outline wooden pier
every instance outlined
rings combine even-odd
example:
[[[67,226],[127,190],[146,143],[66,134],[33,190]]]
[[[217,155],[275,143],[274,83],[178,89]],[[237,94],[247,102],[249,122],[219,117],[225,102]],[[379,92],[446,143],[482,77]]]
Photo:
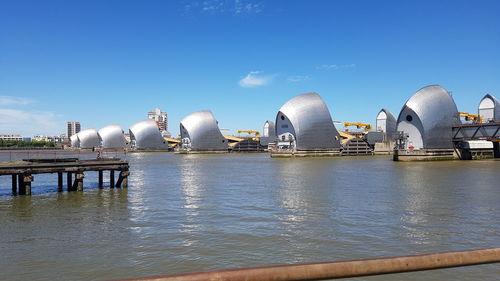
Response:
[[[109,171],[109,182],[111,188],[118,187],[128,187],[129,166],[128,161],[115,158],[104,158],[88,160],[79,160],[75,158],[63,158],[61,159],[39,159],[25,160],[17,162],[0,162],[0,176],[9,175],[12,177],[12,191],[13,195],[31,195],[32,181],[33,183],[35,174],[52,174],[57,173],[58,192],[63,192],[63,179],[64,173],[66,173],[67,191],[83,191],[84,185],[85,172],[94,171],[98,172],[99,189],[104,187],[104,171]],[[115,171],[118,172],[118,179],[115,183]]]

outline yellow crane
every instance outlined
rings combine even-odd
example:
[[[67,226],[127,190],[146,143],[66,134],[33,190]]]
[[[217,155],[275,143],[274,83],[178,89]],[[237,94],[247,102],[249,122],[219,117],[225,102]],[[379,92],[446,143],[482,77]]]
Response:
[[[237,130],[237,132],[238,134],[245,133],[252,135],[256,136],[254,137],[258,137],[260,136],[260,132],[255,130]]]
[[[482,116],[481,116],[477,114],[471,114],[467,112],[459,112],[459,116],[462,117],[464,117],[466,121],[472,121],[474,123],[483,123]]]
[[[363,128],[365,132],[367,132],[371,130],[373,125],[359,122],[343,122],[344,126],[344,127],[355,126],[359,129]]]

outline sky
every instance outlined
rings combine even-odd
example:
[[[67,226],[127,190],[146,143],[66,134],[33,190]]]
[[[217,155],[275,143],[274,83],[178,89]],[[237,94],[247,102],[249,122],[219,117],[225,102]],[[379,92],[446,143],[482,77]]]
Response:
[[[158,107],[168,113],[169,132],[177,136],[181,119],[192,112],[209,109],[213,112],[222,129],[245,129],[262,130],[265,120],[274,120],[280,107],[293,96],[309,92],[319,93],[329,108],[333,120],[373,123],[380,108],[388,108],[396,117],[410,95],[426,85],[438,84],[451,92],[460,111],[476,112],[479,101],[487,92],[500,98],[500,1],[360,1],[356,0],[336,1],[277,1],[227,0],[184,1],[71,0],[51,1],[0,0],[0,134],[15,133],[30,136],[37,134],[52,135],[65,133],[65,121],[80,121],[83,128],[100,128],[110,124],[120,124],[125,131],[136,122],[145,119],[148,111]]]

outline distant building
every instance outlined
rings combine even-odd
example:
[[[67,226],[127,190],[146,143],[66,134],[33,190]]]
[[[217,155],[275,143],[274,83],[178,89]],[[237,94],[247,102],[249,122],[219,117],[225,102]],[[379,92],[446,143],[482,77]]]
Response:
[[[80,132],[81,131],[81,127],[80,122],[72,121],[68,121],[67,124],[67,132],[66,137],[69,138],[74,135]]]
[[[158,127],[163,137],[170,137],[170,133],[168,131],[168,116],[166,112],[162,112],[159,108],[157,108],[152,111],[148,113],[148,119],[152,119],[152,120],[156,121]]]
[[[65,141],[66,139],[66,135],[64,134],[61,135],[57,136],[38,135],[32,136],[34,137],[29,140],[40,141],[44,141],[48,142],[61,143]]]
[[[21,135],[17,134],[4,134],[0,135],[0,140],[11,141],[23,141],[23,137]]]

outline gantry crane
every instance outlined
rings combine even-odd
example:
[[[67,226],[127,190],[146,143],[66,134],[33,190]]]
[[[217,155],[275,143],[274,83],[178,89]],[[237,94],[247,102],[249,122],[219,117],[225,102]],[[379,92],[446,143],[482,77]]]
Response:
[[[237,130],[237,132],[238,134],[245,133],[252,135],[256,136],[254,137],[258,137],[260,136],[260,132],[255,130]]]
[[[467,112],[459,112],[459,116],[462,117],[464,117],[466,121],[472,121],[474,123],[483,123],[482,116],[481,116],[477,114],[471,114]]]
[[[367,132],[371,130],[373,125],[359,122],[343,122],[344,126],[344,127],[355,126],[359,129],[363,128],[365,132]]]

